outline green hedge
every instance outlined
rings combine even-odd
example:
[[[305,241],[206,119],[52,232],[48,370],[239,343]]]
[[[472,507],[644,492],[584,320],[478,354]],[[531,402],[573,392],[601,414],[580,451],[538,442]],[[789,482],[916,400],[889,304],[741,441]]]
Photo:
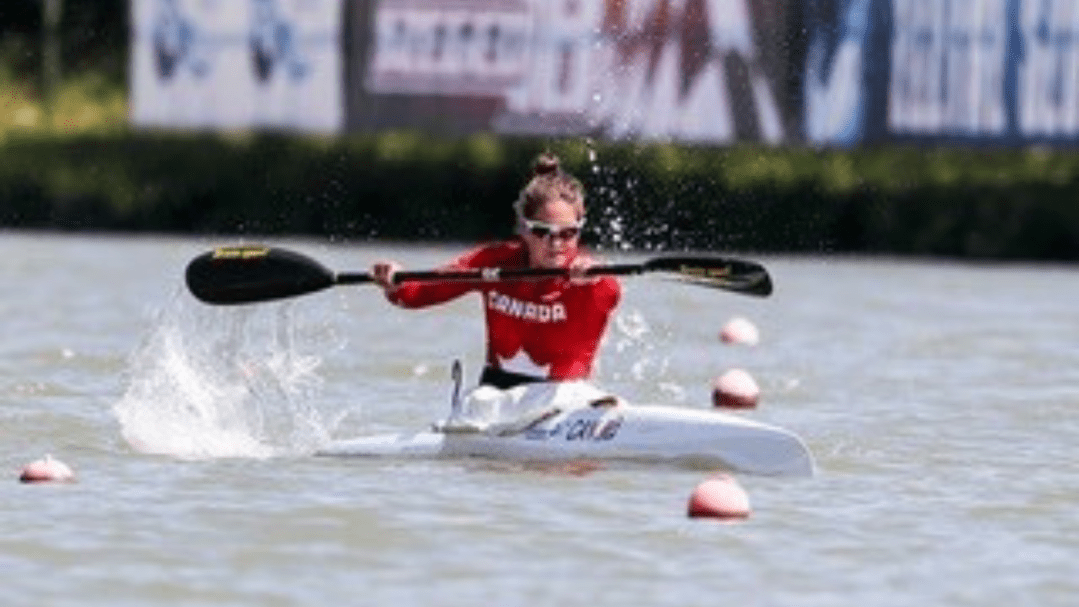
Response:
[[[161,134],[9,137],[0,144],[0,225],[12,227],[262,235],[309,234],[338,238],[466,241],[508,235],[512,220],[511,203],[522,184],[532,158],[549,145],[589,187],[590,239],[598,244],[646,249],[697,249],[790,252],[863,252],[1002,259],[1079,260],[1079,155],[1064,151],[891,148],[850,151],[741,147],[721,149],[666,145],[597,144],[477,137],[460,140],[432,139],[412,132],[330,139],[262,135],[234,136]]]

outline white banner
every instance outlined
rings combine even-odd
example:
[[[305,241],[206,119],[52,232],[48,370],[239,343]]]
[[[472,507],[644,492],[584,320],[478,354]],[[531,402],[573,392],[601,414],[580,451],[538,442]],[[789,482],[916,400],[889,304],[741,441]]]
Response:
[[[265,128],[317,132],[340,132],[343,126],[342,58],[341,47],[343,0],[132,0],[131,105],[132,123],[141,126],[206,129],[238,129]]]

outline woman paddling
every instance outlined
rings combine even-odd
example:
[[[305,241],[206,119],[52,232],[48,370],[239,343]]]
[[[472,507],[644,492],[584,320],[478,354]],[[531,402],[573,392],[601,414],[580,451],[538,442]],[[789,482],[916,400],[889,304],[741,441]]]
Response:
[[[567,276],[534,280],[466,282],[394,282],[393,276],[401,267],[393,261],[374,263],[371,273],[392,303],[405,308],[417,308],[443,303],[473,291],[482,294],[485,310],[487,334],[486,365],[479,384],[502,389],[533,382],[589,379],[595,358],[611,314],[620,300],[620,283],[612,277],[586,277],[585,272],[594,261],[580,249],[579,240],[585,217],[583,185],[561,169],[558,157],[548,153],[536,159],[532,176],[515,203],[517,236],[507,241],[480,246],[444,266],[448,270],[487,268],[567,268]]]

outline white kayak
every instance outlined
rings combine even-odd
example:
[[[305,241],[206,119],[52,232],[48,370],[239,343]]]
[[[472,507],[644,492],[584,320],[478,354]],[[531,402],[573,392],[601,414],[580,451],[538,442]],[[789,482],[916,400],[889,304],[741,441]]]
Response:
[[[657,405],[637,405],[607,396],[573,408],[550,407],[538,414],[534,407],[525,418],[527,423],[492,425],[484,428],[435,425],[431,430],[369,436],[333,441],[318,452],[322,456],[374,456],[436,458],[481,457],[524,462],[595,461],[613,460],[718,467],[734,472],[775,476],[810,476],[815,472],[811,452],[798,436],[785,429],[721,411]]]

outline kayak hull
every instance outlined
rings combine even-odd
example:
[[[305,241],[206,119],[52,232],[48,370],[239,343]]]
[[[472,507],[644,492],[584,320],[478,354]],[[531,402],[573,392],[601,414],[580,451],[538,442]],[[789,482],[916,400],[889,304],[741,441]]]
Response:
[[[585,460],[617,460],[719,467],[734,472],[772,476],[812,476],[815,467],[811,453],[799,437],[785,429],[719,411],[620,403],[616,406],[582,408],[552,416],[529,427],[504,435],[482,432],[426,431],[377,435],[332,441],[317,453],[327,456],[450,458],[477,457],[529,462],[551,462]]]

